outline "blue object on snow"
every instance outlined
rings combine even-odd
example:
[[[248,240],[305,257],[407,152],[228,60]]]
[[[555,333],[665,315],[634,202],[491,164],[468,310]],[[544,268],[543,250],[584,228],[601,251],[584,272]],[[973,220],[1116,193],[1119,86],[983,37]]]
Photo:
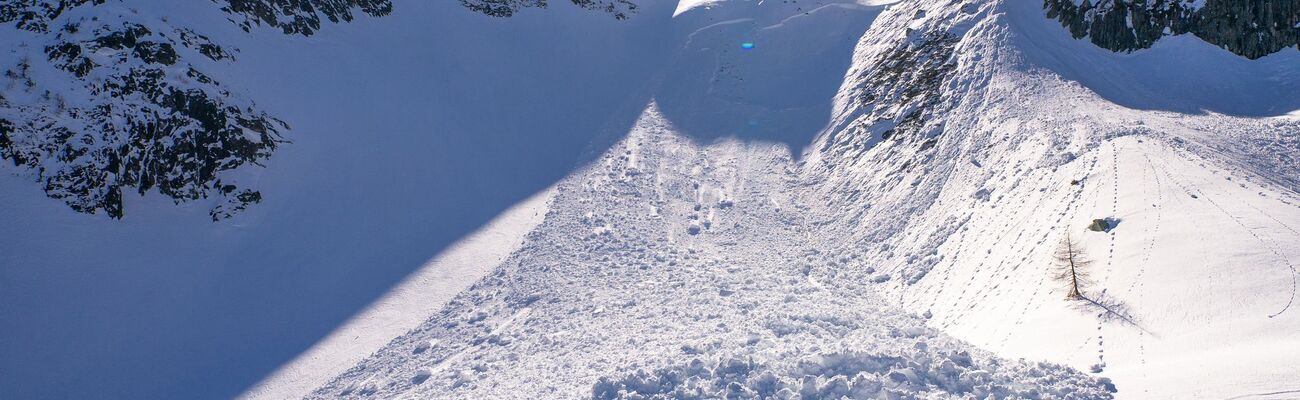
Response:
[[[755,47],[754,43],[750,42],[744,42],[746,43],[742,43],[741,47],[744,49],[752,49]]]

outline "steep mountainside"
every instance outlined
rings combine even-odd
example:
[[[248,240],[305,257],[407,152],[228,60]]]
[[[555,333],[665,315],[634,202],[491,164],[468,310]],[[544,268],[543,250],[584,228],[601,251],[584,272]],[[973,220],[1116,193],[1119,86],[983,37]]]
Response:
[[[1300,219],[1296,158],[1300,153],[1300,125],[1285,113],[1295,108],[1296,91],[1270,91],[1269,86],[1294,84],[1300,54],[1290,49],[1249,62],[1189,37],[1166,38],[1149,50],[1121,56],[1072,39],[1033,4],[1008,1],[981,6],[975,18],[960,17],[967,10],[926,3],[896,6],[871,32],[884,36],[864,41],[837,102],[836,118],[808,162],[817,198],[827,199],[818,223],[833,234],[825,238],[833,258],[856,259],[861,268],[825,267],[823,273],[842,279],[876,281],[912,311],[933,316],[930,325],[1005,355],[1062,362],[1112,378],[1122,398],[1224,397],[1273,391],[1292,393],[1284,377],[1300,370],[1287,333],[1300,325],[1295,309],[1297,273],[1296,224]],[[936,101],[908,101],[908,94],[861,96],[859,88],[880,88],[873,76],[889,70],[886,60],[935,46],[911,29],[932,36],[935,31],[962,38],[944,61],[946,77],[923,95]],[[1054,251],[1068,236],[1079,242],[1094,261],[1090,302],[1065,301],[1062,286],[1050,278]],[[928,115],[909,138],[883,135],[901,124],[895,115],[930,104]],[[1115,226],[1104,233],[1085,229],[1097,218]],[[1261,117],[1232,117],[1215,112],[1235,103],[1234,113]],[[1182,95],[1188,86],[1206,88]],[[1109,101],[1123,98],[1128,108]]]
[[[440,1],[300,0],[0,0],[3,82],[0,101],[0,256],[0,398],[894,398],[1174,399],[1295,396],[1300,363],[1300,145],[1300,60],[1291,1],[1020,1],[478,0]],[[1068,299],[1055,256],[1063,242],[1092,262],[1079,298]]]
[[[562,1],[520,11],[508,19],[483,15],[452,1],[394,3],[393,13],[374,19],[353,8],[351,24],[333,24],[320,12],[321,28],[306,36],[256,22],[243,31],[244,16],[221,10],[225,2],[136,0],[66,5],[45,34],[18,28],[16,21],[1,26],[5,71],[27,56],[32,84],[3,85],[6,148],[34,158],[0,162],[0,225],[6,226],[0,249],[0,398],[232,398],[269,375],[415,270],[516,203],[548,187],[572,171],[626,97],[632,97],[659,55],[645,29],[667,18],[673,5],[641,7],[651,17],[621,19]],[[46,46],[72,42],[96,66],[82,78],[50,61]],[[146,28],[120,47],[99,47],[99,37],[125,31],[128,23]],[[121,219],[111,218],[103,207],[90,216],[67,205],[114,207],[112,187],[121,190]],[[175,113],[172,92],[207,101]],[[136,133],[117,115],[142,125],[156,116],[163,125]],[[260,193],[260,202],[235,213],[245,191]],[[246,122],[261,118],[270,123],[266,140]],[[175,50],[175,63],[161,53],[136,50],[141,45]],[[62,32],[63,21],[84,20],[76,34]],[[187,46],[180,30],[207,37]],[[112,131],[97,127],[101,104]],[[133,91],[115,100],[101,87]],[[68,111],[59,115],[55,93],[63,95]],[[190,66],[212,82],[188,77]],[[210,122],[205,107],[215,104],[217,113]]]
[[[123,216],[124,193],[156,190],[179,203],[213,197],[222,200],[211,206],[211,218],[218,220],[261,200],[261,194],[231,178],[229,170],[263,163],[285,139],[281,134],[289,126],[260,110],[254,103],[233,92],[205,72],[236,60],[234,51],[191,29],[138,17],[122,4],[87,1],[73,4],[37,2],[20,6],[11,2],[0,14],[0,21],[20,28],[4,37],[11,56],[5,68],[5,89],[0,95],[0,157],[30,170],[49,196],[64,201],[75,210],[89,213],[104,212],[115,219]]]
[[[541,8],[547,7],[547,0],[460,0],[463,5],[472,10],[493,16],[502,17],[509,17],[524,8],[536,7]],[[637,4],[630,0],[568,0],[573,4],[587,9],[604,11],[611,14],[618,19],[626,19],[637,10]]]
[[[1252,62],[1185,37],[1168,39],[1149,52],[1125,56],[1073,39],[1035,4],[1008,2],[894,3],[862,34],[824,130],[797,162],[772,155],[767,146],[689,141],[695,116],[664,112],[662,104],[680,101],[672,90],[660,92],[622,143],[560,186],[547,218],[514,256],[425,322],[314,393],[317,398],[370,396],[668,398],[772,396],[802,398],[934,395],[1099,397],[1146,398],[1228,397],[1258,393],[1293,393],[1286,376],[1300,372],[1289,334],[1300,326],[1294,307],[1297,276],[1294,220],[1300,220],[1295,160],[1300,153],[1300,123],[1273,110],[1296,101],[1295,92],[1218,92],[1218,99],[1190,95],[1176,105],[1157,98],[1127,109],[1107,100],[1119,90],[1172,94],[1183,88],[1146,76],[1165,65],[1193,62],[1237,78],[1236,88],[1292,85],[1298,56],[1293,49]],[[1028,372],[1002,360],[1013,376],[1047,376],[1034,394],[1001,391],[1025,384],[1003,381],[997,370],[980,384],[963,380],[972,371],[932,369],[953,361],[930,353],[881,353],[886,348],[941,349],[966,346],[937,335],[899,346],[891,333],[869,333],[856,321],[870,321],[905,333],[916,321],[1006,356],[1058,362],[1105,379],[1089,384],[1063,372]],[[1052,253],[1069,236],[1082,246],[1096,268],[1082,300],[1069,300],[1053,275]],[[709,48],[746,40],[753,32],[718,25],[692,31],[688,47]],[[722,84],[728,76],[752,74],[757,67],[723,56],[711,80],[714,97],[734,96]],[[745,5],[722,1],[679,12],[677,21],[722,20]],[[1066,80],[1070,66],[1108,65],[1115,73],[1079,83]],[[1211,113],[1160,111],[1220,107],[1219,101],[1237,103],[1244,118]],[[788,21],[755,31],[799,36]],[[761,112],[742,114],[757,136],[765,127]],[[889,323],[895,305],[922,317]],[[767,101],[754,90],[736,98],[756,105]],[[824,7],[799,18],[825,18],[834,13]],[[1202,74],[1182,74],[1176,78],[1205,85]],[[1103,233],[1086,229],[1097,218],[1109,225]]]
[[[786,148],[772,144],[746,144],[732,140],[701,147],[685,137],[651,104],[625,139],[589,167],[561,183],[544,222],[525,239],[523,248],[425,322],[312,394],[310,398],[426,397],[431,398],[580,398],[606,399],[819,398],[1034,397],[1069,399],[1110,399],[1110,383],[1058,365],[1000,359],[925,327],[923,317],[901,314],[873,293],[868,283],[821,277],[818,264],[832,257],[817,239],[824,234],[806,220],[814,209],[797,194],[803,183]],[[841,266],[851,266],[858,260],[842,259]]]
[[[261,110],[251,99],[205,73],[237,61],[238,49],[212,41],[202,32],[213,27],[174,26],[169,20],[143,17],[129,2],[105,0],[7,0],[0,3],[0,23],[16,29],[4,39],[10,51],[0,95],[0,157],[30,171],[46,193],[82,213],[103,213],[118,220],[124,216],[124,193],[142,195],[155,190],[178,204],[206,200],[212,220],[222,220],[262,200],[261,192],[240,181],[235,170],[250,166],[262,166],[287,139],[288,124]],[[219,0],[211,4],[227,14],[227,19],[248,33],[259,26],[279,30],[288,35],[311,36],[322,28],[322,22],[351,22],[356,14],[380,18],[394,11],[390,0]],[[506,18],[522,7],[546,7],[546,1],[462,0],[464,8]],[[573,0],[573,4],[624,19],[637,9],[629,0],[605,1]]]

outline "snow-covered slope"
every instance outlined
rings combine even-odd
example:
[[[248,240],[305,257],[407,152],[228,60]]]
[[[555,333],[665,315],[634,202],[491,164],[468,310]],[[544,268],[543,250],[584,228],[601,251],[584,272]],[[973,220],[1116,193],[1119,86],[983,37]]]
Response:
[[[966,32],[954,51],[952,77],[937,88],[942,112],[913,131],[926,136],[872,142],[863,135],[892,126],[892,121],[877,122],[880,106],[841,93],[838,125],[865,128],[831,132],[812,163],[820,197],[827,198],[826,229],[852,236],[830,254],[860,256],[860,268],[827,267],[828,275],[856,271],[846,279],[890,279],[880,286],[914,312],[933,314],[930,325],[1003,355],[1061,362],[1114,379],[1122,398],[1207,398],[1299,390],[1292,377],[1300,375],[1300,317],[1295,310],[1300,211],[1297,153],[1300,149],[1300,123],[1284,114],[1296,108],[1300,53],[1288,50],[1250,62],[1188,36],[1167,38],[1150,50],[1126,55],[1112,53],[1072,39],[1030,3],[1010,1],[984,5],[977,23]],[[1081,240],[1095,264],[1095,282],[1089,295],[1123,313],[1123,318],[1064,300],[1065,290],[1050,280],[1051,254],[1067,233]],[[964,28],[940,4],[891,9],[909,17],[911,26]],[[1104,233],[1085,230],[1092,220],[1108,218],[1119,225]],[[881,45],[860,47],[859,60],[870,61]],[[848,77],[847,89],[865,80]]]
[[[229,178],[261,192],[260,203],[212,223],[217,196],[182,202],[155,190],[126,198],[122,220],[79,214],[42,192],[29,165],[0,174],[0,222],[12,227],[0,240],[0,398],[418,397],[423,398],[722,397],[726,396],[873,397],[1186,398],[1295,395],[1300,345],[1300,274],[1300,53],[1291,47],[1250,61],[1189,35],[1164,36],[1146,48],[1118,54],[1077,39],[1035,1],[854,1],[800,2],[726,0],[661,2],[491,0],[396,2],[389,12],[357,12],[333,25],[280,15],[270,20],[306,21],[310,36],[252,14],[181,2],[142,1],[130,18],[161,26],[200,27],[211,41],[237,50],[235,62],[203,61],[201,50],[178,50],[231,91],[231,103],[256,100],[256,110],[292,126],[263,168],[235,167]],[[540,223],[489,246],[451,245],[539,191],[552,198]],[[1052,276],[1051,253],[1066,234],[1079,240],[1095,263],[1087,302],[1069,301]],[[425,264],[466,273],[443,280]],[[1085,229],[1096,218],[1115,225],[1104,233]],[[126,50],[125,66],[144,65]]]
[[[1294,309],[1300,197],[1296,194],[1300,124],[1284,114],[1297,107],[1297,52],[1289,50],[1251,62],[1187,36],[1168,38],[1132,55],[1115,54],[1070,37],[1035,4],[1012,2],[900,3],[887,10],[861,38],[824,130],[800,162],[771,156],[734,142],[686,144],[693,121],[651,106],[623,145],[560,187],[555,210],[507,265],[460,296],[460,301],[320,390],[315,396],[554,396],[646,394],[716,396],[759,389],[764,379],[816,399],[841,370],[824,364],[900,347],[890,335],[863,335],[855,322],[864,318],[905,331],[921,320],[888,322],[894,305],[927,317],[925,324],[1006,357],[1059,362],[1111,380],[1123,398],[1196,398],[1295,393],[1289,378],[1300,373]],[[1063,288],[1052,279],[1051,253],[1066,234],[1079,238],[1095,261],[1095,283],[1084,290],[1091,302],[1066,300]],[[886,388],[963,392],[926,379],[933,370],[912,369],[926,384],[910,387],[877,365],[846,373],[849,388],[860,370],[869,389],[877,372]],[[728,2],[717,2],[679,12],[680,19],[726,13]],[[848,320],[809,327],[800,313],[824,312]],[[734,136],[764,138],[760,114]],[[762,67],[720,62],[718,70],[752,74]],[[940,336],[925,339],[930,348],[965,348]],[[1095,218],[1116,225],[1105,233],[1084,229]],[[801,32],[777,30],[796,43],[818,43]],[[896,355],[925,366],[933,354]],[[657,95],[675,101],[671,79]],[[785,386],[805,375],[813,376],[808,384]],[[747,41],[741,33],[722,43]],[[759,182],[781,176],[785,184]],[[748,102],[767,100],[754,91]]]
[[[681,134],[652,103],[625,140],[589,167],[561,183],[547,219],[501,267],[458,296],[444,310],[309,396],[315,398],[636,398],[637,394],[656,398],[789,397],[820,398],[892,396],[915,397],[954,395],[1071,398],[1108,398],[1107,383],[1057,365],[1004,361],[926,327],[920,317],[904,315],[856,282],[827,280],[811,275],[809,262],[825,257],[820,244],[808,221],[809,207],[797,194],[802,184],[787,149],[777,144],[747,144],[732,140],[702,147]]]
[[[556,184],[586,158],[587,146],[607,146],[618,138],[602,139],[608,127],[631,124],[644,102],[637,90],[662,57],[651,29],[669,18],[672,5],[644,7],[647,17],[624,20],[561,3],[503,18],[485,16],[448,1],[396,3],[393,14],[381,18],[355,14],[351,24],[325,24],[310,36],[286,35],[279,29],[255,24],[247,33],[213,2],[131,1],[139,19],[199,29],[214,42],[238,51],[236,60],[203,70],[238,97],[255,100],[260,110],[290,125],[283,143],[262,167],[246,165],[230,173],[262,194],[261,202],[219,222],[212,222],[213,197],[182,203],[156,191],[124,192],[123,219],[79,213],[47,195],[31,170],[8,163],[0,172],[0,310],[0,398],[228,398],[239,395],[305,351],[446,250],[511,207]],[[29,39],[6,29],[2,39]]]

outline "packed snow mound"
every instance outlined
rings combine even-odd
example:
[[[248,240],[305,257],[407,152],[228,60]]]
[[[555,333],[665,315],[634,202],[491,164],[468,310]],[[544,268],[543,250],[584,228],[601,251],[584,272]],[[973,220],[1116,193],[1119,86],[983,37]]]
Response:
[[[638,370],[621,378],[602,377],[593,387],[592,399],[705,399],[728,398],[816,399],[933,398],[948,396],[971,396],[979,398],[1111,399],[1107,379],[1098,386],[1082,375],[1053,365],[1002,364],[995,359],[978,366],[969,353],[931,354],[924,341],[918,341],[907,355],[893,356],[859,353],[828,353],[804,356],[783,354],[771,364],[755,362],[753,357],[721,357],[707,360],[695,358],[686,364],[651,371]]]

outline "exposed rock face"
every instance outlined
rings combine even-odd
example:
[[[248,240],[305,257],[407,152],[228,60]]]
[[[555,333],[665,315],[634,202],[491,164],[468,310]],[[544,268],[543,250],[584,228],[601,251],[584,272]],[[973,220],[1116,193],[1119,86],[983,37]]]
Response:
[[[241,167],[262,165],[286,139],[282,135],[288,125],[258,109],[252,101],[232,92],[201,70],[213,63],[233,62],[235,52],[188,28],[171,26],[167,21],[144,20],[126,11],[124,0],[0,0],[0,24],[14,26],[11,56],[0,63],[0,158],[30,172],[50,197],[64,201],[75,211],[124,217],[123,192],[161,193],[178,204],[203,199],[212,200],[211,217],[218,221],[262,200],[260,191],[242,186],[232,174]],[[309,36],[320,30],[322,22],[349,22],[359,15],[383,16],[392,12],[391,0],[212,0],[213,5],[230,15],[231,21],[250,33],[256,25],[278,29],[286,34]],[[546,7],[546,0],[460,0],[467,9],[495,16],[509,16],[522,7]],[[570,0],[575,5],[625,18],[637,8],[630,0]],[[68,12],[91,7],[93,12]]]
[[[872,70],[859,87],[858,99],[865,105],[884,103],[898,105],[890,115],[883,115],[895,124],[881,133],[881,139],[890,139],[901,133],[911,135],[919,132],[932,109],[939,101],[939,86],[952,72],[957,65],[950,61],[958,38],[941,33],[926,36],[918,41],[901,46],[880,58],[877,69]]]
[[[1115,51],[1130,51],[1147,48],[1163,36],[1191,33],[1210,43],[1252,60],[1300,44],[1300,0],[1095,0],[1084,0],[1076,5],[1076,0],[1045,0],[1044,5],[1048,17],[1059,20],[1075,38],[1087,37],[1098,46]]]
[[[392,12],[391,0],[212,0],[219,3],[224,3],[222,10],[232,14],[243,17],[243,21],[236,21],[246,32],[254,25],[263,25],[280,28],[285,34],[299,34],[308,36],[320,29],[322,18],[334,23],[349,22],[354,18],[353,11],[357,10],[366,15],[373,16],[384,16]]]
[[[56,19],[68,10],[87,4],[102,4],[107,0],[5,0],[0,2],[0,23],[14,23],[20,29],[36,32],[49,32],[49,23]]]
[[[850,92],[859,115],[848,129],[835,133],[824,145],[847,149],[867,149],[882,141],[917,144],[920,150],[926,150],[935,144],[934,137],[941,133],[941,127],[927,126],[942,101],[940,87],[950,77],[956,66],[952,58],[959,38],[945,32],[939,31],[902,40],[892,48],[875,55],[869,64],[875,67],[860,72],[854,77],[855,85]]]
[[[246,165],[261,165],[285,140],[281,134],[289,126],[257,109],[254,103],[228,90],[188,61],[203,57],[212,62],[232,62],[234,52],[189,29],[169,26],[166,22],[141,22],[110,7],[89,17],[69,17],[70,9],[103,5],[109,0],[4,0],[0,2],[0,21],[27,33],[11,65],[0,65],[5,71],[0,98],[0,157],[31,171],[49,197],[62,200],[76,211],[123,218],[123,191],[143,194],[155,190],[179,203],[203,199],[215,199],[209,215],[215,220],[223,219],[261,200],[261,192],[240,186],[229,173]],[[257,25],[278,28],[286,34],[310,35],[320,29],[321,21],[340,22],[352,21],[355,12],[379,17],[392,11],[390,0],[212,0],[246,31]]]
[[[103,5],[107,0],[18,0],[0,2],[0,22],[18,27],[14,57],[6,61],[0,92],[0,157],[28,170],[49,196],[63,201],[76,211],[90,213],[103,212],[114,218],[124,217],[123,192],[157,192],[179,203],[212,198],[211,217],[217,221],[262,200],[259,191],[241,186],[229,174],[244,165],[261,165],[284,140],[281,133],[288,125],[257,109],[253,103],[226,89],[190,61],[232,62],[234,52],[187,28],[178,28],[159,21],[144,22],[106,6],[105,12],[69,14],[70,9]],[[294,32],[307,34],[308,20],[295,20]]]
[[[222,199],[209,213],[216,221],[261,200],[259,192],[239,186],[225,177],[227,171],[267,159],[283,140],[279,132],[288,126],[256,109],[252,103],[238,98],[186,60],[198,57],[221,62],[233,61],[230,52],[193,31],[162,26],[148,26],[125,19],[67,20],[56,30],[38,34],[43,47],[30,46],[15,64],[5,66],[4,89],[0,94],[0,157],[33,171],[49,197],[62,200],[75,210],[88,213],[104,212],[117,219],[123,216],[123,190],[143,194],[154,189],[178,203],[205,198]]]
[[[509,17],[522,8],[534,7],[544,8],[548,5],[547,0],[461,0],[462,4],[469,9],[489,15],[500,17]],[[637,5],[630,0],[569,0],[574,4],[587,9],[608,12],[618,19],[625,19],[637,10]]]
[[[354,17],[354,10],[373,16],[385,16],[393,10],[390,0],[211,0],[221,6],[222,10],[232,15],[232,19],[247,31],[254,25],[264,25],[281,29],[287,34],[310,35],[320,29],[322,18],[331,22],[350,22]],[[80,6],[104,4],[107,0],[0,0],[0,22],[16,22],[19,28],[33,31],[44,32],[49,30],[49,24],[67,11]]]

